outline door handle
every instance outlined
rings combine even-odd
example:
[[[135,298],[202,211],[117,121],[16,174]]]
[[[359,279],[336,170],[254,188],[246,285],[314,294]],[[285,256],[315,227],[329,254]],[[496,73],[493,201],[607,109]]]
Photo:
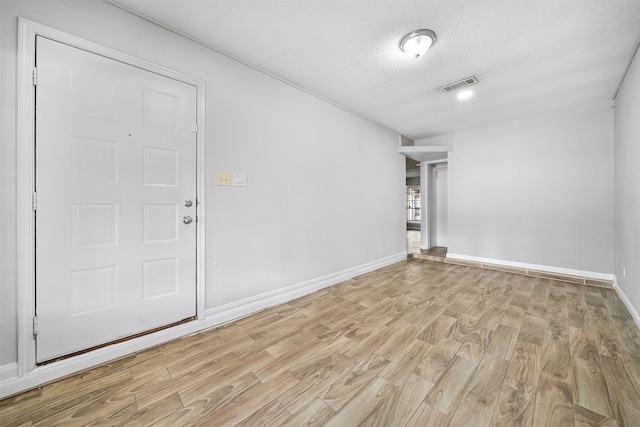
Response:
[[[184,224],[188,224],[192,223],[193,220],[192,217],[188,216],[184,216],[186,217],[183,217],[183,222]]]

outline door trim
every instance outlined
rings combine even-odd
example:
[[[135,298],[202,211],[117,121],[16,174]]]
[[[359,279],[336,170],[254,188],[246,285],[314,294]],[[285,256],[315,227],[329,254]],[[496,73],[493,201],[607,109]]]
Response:
[[[435,203],[435,181],[431,174],[435,165],[441,163],[446,163],[448,168],[448,158],[439,160],[425,161],[420,163],[420,183],[422,191],[421,198],[421,209],[422,213],[421,222],[421,241],[420,248],[425,250],[430,248],[436,246],[436,225],[434,221],[435,213],[431,208]]]
[[[196,175],[197,219],[196,242],[196,315],[198,320],[204,320],[205,316],[205,173],[205,82],[201,80],[139,58],[23,18],[18,18],[18,31],[17,144],[17,231],[18,235],[17,310],[17,376],[37,375],[42,371],[66,371],[75,363],[84,366],[92,360],[107,360],[126,355],[133,348],[145,348],[181,335],[185,326],[181,325],[138,338],[134,338],[126,345],[115,344],[112,348],[103,348],[86,354],[50,364],[45,368],[36,366],[36,350],[33,328],[35,309],[35,224],[33,206],[33,194],[35,187],[35,128],[33,72],[35,65],[35,50],[36,36],[41,36],[62,43],[188,84],[196,87]]]

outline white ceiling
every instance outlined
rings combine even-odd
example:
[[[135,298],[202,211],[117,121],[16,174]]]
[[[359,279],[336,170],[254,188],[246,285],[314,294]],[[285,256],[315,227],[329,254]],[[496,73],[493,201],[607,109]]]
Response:
[[[523,117],[550,112],[613,98],[640,38],[640,0],[505,0],[442,1],[358,0],[252,0],[230,1],[208,0],[110,0],[134,12],[199,41],[214,49],[293,84],[344,108],[414,139],[419,139]],[[433,29],[438,40],[426,55],[417,60],[407,57],[397,47],[405,33],[421,28]],[[464,102],[456,100],[455,93],[442,93],[437,87],[472,75],[479,79],[473,98]]]

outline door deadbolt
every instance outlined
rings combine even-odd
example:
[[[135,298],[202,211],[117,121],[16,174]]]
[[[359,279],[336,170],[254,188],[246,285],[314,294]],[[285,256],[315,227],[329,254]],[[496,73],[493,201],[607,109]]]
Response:
[[[191,207],[193,204],[192,200],[188,199],[184,201],[184,206],[187,207]]]

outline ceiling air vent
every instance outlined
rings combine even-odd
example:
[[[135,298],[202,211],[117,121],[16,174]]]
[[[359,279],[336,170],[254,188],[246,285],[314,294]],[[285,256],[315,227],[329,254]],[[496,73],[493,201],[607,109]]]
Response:
[[[469,86],[478,83],[478,79],[474,76],[473,76],[457,81],[443,86],[439,88],[444,92],[449,92],[457,89],[463,87]]]

